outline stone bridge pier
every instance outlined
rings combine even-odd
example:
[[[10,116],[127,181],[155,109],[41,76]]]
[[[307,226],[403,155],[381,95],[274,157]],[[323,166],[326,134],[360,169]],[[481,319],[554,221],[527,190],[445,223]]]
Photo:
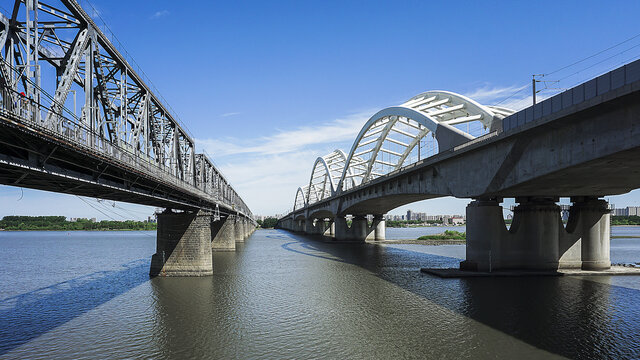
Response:
[[[596,270],[607,269],[611,266],[610,259],[610,216],[607,202],[596,197],[579,197],[571,198],[572,203],[566,228],[562,222],[560,208],[556,203],[557,198],[542,198],[528,197],[515,199],[520,204],[515,208],[511,227],[507,229],[504,223],[502,209],[497,199],[476,200],[467,205],[467,239],[466,260],[460,263],[461,269],[484,271],[503,269],[520,269],[543,270],[571,269]]]
[[[168,209],[157,215],[157,239],[156,252],[152,257],[150,269],[150,276],[207,276],[213,274],[213,263],[212,252],[219,251],[235,251],[237,241],[242,242],[256,230],[250,220],[242,216],[232,215],[217,218],[210,212],[201,210],[194,212],[175,212]]]

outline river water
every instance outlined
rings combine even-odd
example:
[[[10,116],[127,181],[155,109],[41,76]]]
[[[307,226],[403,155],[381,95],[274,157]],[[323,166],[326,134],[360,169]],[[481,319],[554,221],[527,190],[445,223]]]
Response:
[[[233,253],[214,253],[214,276],[202,278],[148,278],[149,260],[155,246],[154,232],[0,232],[0,358],[155,358],[178,359],[196,358],[227,359],[320,358],[387,359],[394,358],[473,359],[506,358],[530,359],[564,357],[580,359],[640,359],[640,277],[627,276],[442,279],[418,272],[420,267],[454,267],[464,256],[464,246],[385,245],[328,243],[280,230],[259,230]],[[612,262],[640,262],[640,239],[612,239]],[[428,233],[432,228],[387,230],[387,238],[416,237],[408,232]],[[640,228],[615,228],[613,234],[640,235]]]

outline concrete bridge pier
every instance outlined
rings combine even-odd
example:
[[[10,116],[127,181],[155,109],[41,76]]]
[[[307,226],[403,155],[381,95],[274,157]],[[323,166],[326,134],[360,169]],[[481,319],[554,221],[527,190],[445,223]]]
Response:
[[[343,241],[364,242],[367,237],[368,233],[368,225],[367,220],[365,216],[358,215],[353,217],[351,227],[347,226],[346,218],[342,216],[338,216],[334,219],[335,231],[335,239],[339,241]]]
[[[477,200],[470,203],[467,207],[467,257],[459,266],[464,270],[488,271],[502,269],[552,270],[574,268],[589,270],[598,270],[610,268],[610,255],[609,214],[606,201],[591,197],[572,198],[573,204],[570,210],[570,215],[566,230],[562,222],[559,206],[556,204],[557,198],[526,197],[516,199],[519,204],[514,210],[513,222],[508,230],[505,225],[499,199]]]
[[[156,252],[152,257],[150,269],[150,276],[205,276],[213,274],[213,270],[211,246],[211,225],[212,215],[205,211],[174,213],[169,209],[157,215],[157,247]]]
[[[305,222],[305,234],[310,235],[323,235],[325,231],[325,220],[323,219],[307,219]]]
[[[211,232],[212,238],[211,245],[212,251],[235,251],[235,230],[234,226],[235,220],[235,216],[231,215],[217,221],[213,221],[211,227]]]
[[[363,241],[367,238],[368,234],[368,222],[366,216],[358,215],[353,217],[352,222],[351,231],[352,229],[352,241]]]
[[[333,220],[329,219],[325,221],[324,225],[325,225],[323,233],[323,235],[331,237],[335,237],[335,223]]]
[[[314,223],[314,219],[306,219],[304,222],[304,233],[307,235],[313,235],[317,233],[315,224]]]
[[[245,239],[244,234],[245,236],[244,227],[244,221],[241,217],[236,217],[234,225],[235,242],[244,242]]]
[[[373,239],[377,241],[385,240],[386,236],[386,223],[384,219],[384,215],[380,214],[378,214],[373,216],[373,222],[372,226],[374,230],[373,233]]]
[[[573,205],[570,209],[570,215],[567,230],[580,234],[582,270],[596,270],[607,269],[611,267],[610,256],[610,214],[607,201],[592,197],[585,197],[581,198],[572,198]]]
[[[247,218],[246,220],[245,218],[244,225],[244,238],[247,239],[252,233],[252,225]]]

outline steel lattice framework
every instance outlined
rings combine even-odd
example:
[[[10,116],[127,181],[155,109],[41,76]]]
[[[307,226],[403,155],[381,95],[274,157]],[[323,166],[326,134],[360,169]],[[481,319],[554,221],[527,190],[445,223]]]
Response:
[[[467,141],[472,141],[475,137],[461,129],[463,124],[480,124],[484,134],[494,134],[501,130],[502,119],[515,111],[506,108],[482,105],[465,96],[445,91],[428,91],[413,97],[401,105],[383,109],[371,117],[361,129],[348,155],[339,149],[325,156],[317,158],[313,166],[309,184],[297,190],[294,205],[294,211],[368,182],[442,151],[448,150],[454,145]],[[421,157],[422,144],[427,145],[427,157]]]
[[[0,66],[1,110],[6,117],[71,143],[82,151],[96,152],[118,162],[124,163],[205,200],[198,207],[211,208],[217,205],[251,216],[249,209],[206,154],[196,154],[193,139],[159,97],[148,85],[75,0],[16,0],[10,14],[0,14],[0,49],[2,49]],[[80,114],[75,112],[79,104]]]

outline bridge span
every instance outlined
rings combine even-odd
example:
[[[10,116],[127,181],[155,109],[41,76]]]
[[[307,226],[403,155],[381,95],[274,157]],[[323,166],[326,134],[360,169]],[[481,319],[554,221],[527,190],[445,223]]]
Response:
[[[243,241],[257,226],[250,209],[205,153],[196,153],[194,140],[147,79],[137,71],[75,0],[16,0],[9,14],[0,13],[0,163],[0,184],[114,200],[166,208],[158,217],[157,252],[152,257],[151,276],[209,275],[213,272],[211,250],[235,250],[235,241]]]
[[[297,190],[293,211],[279,220],[278,226],[285,229],[334,237],[338,241],[382,240],[385,236],[384,214],[399,206],[422,200],[446,196],[472,199],[467,208],[467,256],[460,268],[474,270],[505,269],[557,269],[564,268],[605,269],[610,267],[609,248],[609,209],[603,196],[626,193],[640,186],[640,61],[635,61],[520,111],[483,105],[464,96],[444,91],[427,91],[398,106],[383,109],[370,118],[361,130],[348,153],[338,150],[315,160],[309,183]],[[508,229],[504,223],[501,203],[504,198],[515,198],[517,203],[512,224]],[[572,203],[568,224],[563,224],[557,202],[560,197],[570,197]],[[473,137],[464,127],[478,126],[481,134]],[[353,215],[351,227],[347,225],[346,215]]]

